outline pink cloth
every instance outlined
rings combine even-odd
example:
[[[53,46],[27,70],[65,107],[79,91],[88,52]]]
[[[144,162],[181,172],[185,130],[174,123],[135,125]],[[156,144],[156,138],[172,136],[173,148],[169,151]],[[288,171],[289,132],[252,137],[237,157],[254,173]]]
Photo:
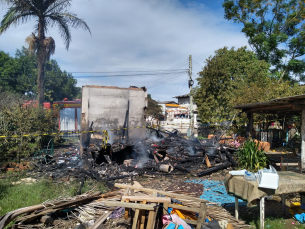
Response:
[[[181,219],[178,215],[174,214],[169,215],[171,216],[167,215],[163,215],[162,218],[163,225],[165,225],[171,222],[175,223],[175,224],[183,226],[184,229],[191,229],[191,225],[190,227],[183,219]]]

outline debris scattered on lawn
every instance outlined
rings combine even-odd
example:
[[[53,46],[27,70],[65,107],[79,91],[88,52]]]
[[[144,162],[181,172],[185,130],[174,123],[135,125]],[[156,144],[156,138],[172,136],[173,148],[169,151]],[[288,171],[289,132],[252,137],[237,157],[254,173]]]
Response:
[[[178,209],[182,214],[177,217],[181,220],[198,228],[205,224],[206,219],[217,220],[220,224],[229,223],[235,228],[245,228],[249,227],[245,222],[237,220],[224,209],[208,201],[187,195],[178,194],[174,191],[170,192],[144,188],[139,183],[136,185],[115,184],[116,187],[121,189],[103,194],[99,192],[91,192],[70,198],[57,199],[52,201],[48,201],[42,204],[23,208],[15,210],[6,214],[0,218],[0,229],[2,229],[15,219],[15,222],[12,228],[73,228],[89,228],[94,229],[106,227],[108,221],[126,218],[129,224],[133,228],[145,228],[160,228],[163,226],[161,216],[168,213],[169,208]],[[188,211],[196,214],[192,220],[188,220],[184,215]]]

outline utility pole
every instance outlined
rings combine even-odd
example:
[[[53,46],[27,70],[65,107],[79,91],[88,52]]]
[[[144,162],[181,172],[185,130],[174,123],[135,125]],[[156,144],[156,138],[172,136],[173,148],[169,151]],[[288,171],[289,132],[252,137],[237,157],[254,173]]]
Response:
[[[188,70],[189,75],[189,79],[188,83],[190,92],[190,113],[191,123],[190,127],[191,131],[191,135],[193,134],[194,130],[194,122],[193,105],[193,97],[191,93],[192,93],[192,87],[194,83],[194,81],[192,79],[192,57],[190,54],[189,59],[189,72]]]

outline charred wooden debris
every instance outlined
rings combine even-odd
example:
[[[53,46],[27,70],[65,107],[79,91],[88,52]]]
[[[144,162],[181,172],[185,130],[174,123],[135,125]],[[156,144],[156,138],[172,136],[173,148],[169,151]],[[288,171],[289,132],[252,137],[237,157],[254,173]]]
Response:
[[[47,160],[47,163],[39,164],[36,172],[49,175],[51,179],[69,179],[69,177],[73,177],[85,179],[89,177],[101,181],[113,181],[119,179],[129,178],[134,176],[177,175],[191,174],[195,176],[204,176],[229,167],[236,165],[227,148],[219,144],[220,137],[217,135],[211,139],[198,140],[197,138],[192,138],[188,139],[178,136],[177,132],[165,132],[150,128],[146,139],[125,143],[118,142],[114,143],[101,144],[96,140],[92,145],[91,143],[86,147],[77,148],[65,153],[60,153]]]

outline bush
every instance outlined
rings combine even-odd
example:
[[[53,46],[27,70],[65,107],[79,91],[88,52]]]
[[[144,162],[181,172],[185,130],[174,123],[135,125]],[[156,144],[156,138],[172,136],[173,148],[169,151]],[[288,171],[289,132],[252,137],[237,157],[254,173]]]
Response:
[[[5,137],[0,138],[0,161],[5,161],[10,157],[12,158],[18,156],[19,161],[21,157],[28,157],[37,150],[41,148],[43,141],[52,138],[49,136],[45,136],[40,134],[57,132],[57,118],[58,110],[46,110],[40,107],[35,107],[35,105],[24,105],[24,100],[18,96],[7,93],[0,94],[0,135]],[[21,136],[23,135],[31,135],[29,136]]]
[[[251,140],[247,140],[244,144],[242,148],[237,151],[237,155],[236,155],[238,166],[249,171],[256,172],[260,169],[265,168],[267,165],[268,160],[267,156],[264,151],[258,149],[259,143],[257,143]]]

